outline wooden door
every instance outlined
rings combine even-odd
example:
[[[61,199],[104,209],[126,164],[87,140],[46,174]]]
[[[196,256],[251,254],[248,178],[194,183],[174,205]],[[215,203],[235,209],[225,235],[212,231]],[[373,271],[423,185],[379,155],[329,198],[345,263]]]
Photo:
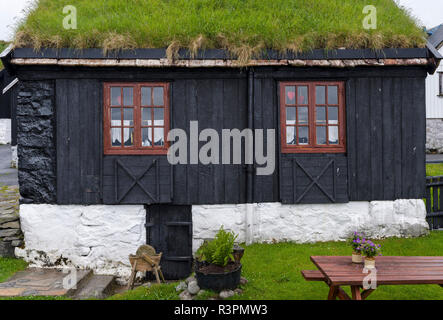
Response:
[[[147,243],[155,248],[157,252],[163,252],[161,263],[162,270],[166,279],[183,279],[190,275],[192,268],[192,206],[188,205],[149,205],[147,209],[146,229],[147,233]]]

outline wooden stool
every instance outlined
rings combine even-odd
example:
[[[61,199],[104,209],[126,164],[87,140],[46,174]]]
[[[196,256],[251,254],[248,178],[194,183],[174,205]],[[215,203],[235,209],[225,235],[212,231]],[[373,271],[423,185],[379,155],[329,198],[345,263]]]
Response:
[[[150,246],[144,245],[139,248],[136,255],[129,255],[129,259],[132,267],[132,270],[128,285],[128,290],[133,290],[135,278],[138,271],[145,272],[153,272],[156,278],[157,283],[161,284],[160,277],[163,282],[165,281],[163,274],[161,270],[160,264],[162,253],[156,254],[154,249]]]

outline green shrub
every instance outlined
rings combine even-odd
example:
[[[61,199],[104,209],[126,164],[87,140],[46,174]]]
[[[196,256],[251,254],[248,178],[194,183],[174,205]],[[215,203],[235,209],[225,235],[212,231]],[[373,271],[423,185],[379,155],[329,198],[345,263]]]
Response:
[[[238,236],[231,232],[227,232],[221,225],[221,227],[213,240],[209,241],[205,241],[197,251],[196,256],[199,261],[204,261],[208,263],[224,267],[228,264],[229,259],[234,260],[233,255],[233,250],[234,242]]]

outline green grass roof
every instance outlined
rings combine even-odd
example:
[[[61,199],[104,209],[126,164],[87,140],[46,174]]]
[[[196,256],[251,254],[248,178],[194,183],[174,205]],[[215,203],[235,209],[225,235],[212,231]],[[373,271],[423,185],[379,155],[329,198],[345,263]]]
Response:
[[[180,48],[189,48],[194,53],[197,49],[214,48],[226,49],[238,56],[248,56],[263,48],[280,50],[305,51],[313,49],[358,48],[398,48],[421,47],[425,46],[425,34],[406,10],[398,7],[392,0],[287,0],[110,0],[38,0],[36,5],[30,9],[26,19],[17,26],[14,43],[18,47],[40,47],[101,48],[105,50],[141,48],[169,48],[168,53],[172,54]],[[376,30],[364,30],[362,24],[364,16],[362,9],[369,4],[376,6],[377,10],[378,25]],[[64,16],[63,8],[67,3],[77,7],[77,30],[65,30],[62,25]]]

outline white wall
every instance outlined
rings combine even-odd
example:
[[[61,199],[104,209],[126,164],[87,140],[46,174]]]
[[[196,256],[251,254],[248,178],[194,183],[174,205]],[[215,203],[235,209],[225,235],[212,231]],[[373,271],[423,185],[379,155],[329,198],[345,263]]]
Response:
[[[426,82],[426,116],[428,119],[443,118],[443,97],[438,97],[439,91],[439,76],[438,72],[443,72],[443,60],[439,67],[433,75],[428,75]],[[443,56],[443,47],[439,51]]]
[[[300,243],[309,243],[321,241],[337,241],[346,239],[352,232],[358,230],[366,233],[371,238],[420,236],[427,233],[429,228],[425,218],[426,212],[423,200],[398,200],[394,201],[354,202],[343,204],[285,205],[278,203],[264,203],[229,205],[192,205],[193,233],[193,251],[195,252],[205,239],[212,239],[222,225],[227,229],[239,234],[238,241],[248,243],[259,242],[290,241]],[[65,266],[92,269],[99,274],[112,274],[127,280],[131,271],[128,255],[134,254],[139,246],[146,242],[145,218],[147,213],[142,205],[95,205],[87,206],[71,205],[21,204],[20,209],[20,218],[25,244],[24,249],[16,248],[16,255],[25,259],[31,266],[44,267],[61,267]]]

